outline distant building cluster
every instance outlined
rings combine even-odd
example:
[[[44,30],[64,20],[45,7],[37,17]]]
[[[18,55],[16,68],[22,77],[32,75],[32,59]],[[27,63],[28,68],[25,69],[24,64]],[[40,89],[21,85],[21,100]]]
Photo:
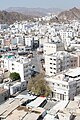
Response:
[[[4,24],[0,24],[0,120],[80,120],[80,21],[78,20],[74,20],[70,21],[67,23],[62,23],[50,22],[50,20],[57,16],[53,15],[48,15],[48,16],[37,18],[36,17],[34,22],[28,21],[16,22],[10,25]],[[30,79],[40,73],[44,73],[44,78],[48,84],[51,90],[51,92],[50,96],[46,97],[42,96],[38,96],[28,90],[28,84]],[[20,79],[15,81],[10,78],[10,73],[14,73],[14,72],[18,73],[20,75]]]

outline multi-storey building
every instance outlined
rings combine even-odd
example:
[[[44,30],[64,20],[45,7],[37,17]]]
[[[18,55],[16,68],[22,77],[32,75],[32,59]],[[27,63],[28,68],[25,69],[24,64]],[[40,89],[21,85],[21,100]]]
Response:
[[[70,66],[70,56],[68,52],[63,51],[59,51],[52,54],[46,55],[45,56],[45,63],[46,75],[53,76],[62,71],[69,68]]]
[[[1,62],[1,67],[4,67],[2,68],[9,70],[12,74],[12,72],[16,72],[20,74],[21,81],[22,81],[26,80],[27,82],[27,78],[30,77],[30,67],[31,63],[30,59],[25,58],[27,57],[12,56],[7,56],[9,57],[4,58],[2,64]]]
[[[64,40],[68,37],[69,37],[73,38],[74,36],[74,31],[73,30],[69,28],[69,29],[64,30],[60,30],[60,35],[62,40]]]
[[[46,55],[47,54],[51,54],[57,51],[63,51],[64,49],[64,44],[60,41],[52,41],[54,42],[49,42],[44,44],[44,54]]]
[[[52,91],[52,97],[57,100],[73,100],[76,95],[80,94],[80,68],[78,67],[74,69],[70,69],[66,72],[60,74],[54,77],[46,77],[46,79],[49,83],[49,85]]]
[[[33,48],[33,37],[26,37],[25,35],[25,45],[29,47]]]
[[[70,68],[75,68],[80,66],[78,62],[79,61],[79,57],[78,56],[74,54],[70,54]]]

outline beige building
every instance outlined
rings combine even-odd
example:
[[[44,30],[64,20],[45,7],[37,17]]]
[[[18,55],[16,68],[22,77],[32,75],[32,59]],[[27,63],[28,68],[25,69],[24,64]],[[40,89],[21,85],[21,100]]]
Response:
[[[70,68],[80,67],[80,52],[76,52],[71,54],[70,55]]]
[[[53,42],[45,43],[44,46],[44,55],[51,54],[57,51],[63,51],[64,49],[64,44],[60,41],[56,41],[58,42]]]
[[[45,56],[45,65],[46,75],[53,76],[60,72],[69,68],[70,64],[70,56],[68,52],[62,51],[58,51],[52,54],[46,55]]]
[[[78,59],[79,61],[79,59],[77,55],[71,54],[70,57],[70,68],[80,67],[79,66]]]
[[[46,113],[45,109],[40,107],[34,108],[30,108],[26,106],[21,105],[29,100],[30,99],[24,98],[18,98],[20,99],[15,98],[11,98],[3,104],[0,105],[0,120],[38,120],[42,118],[43,118]]]
[[[80,67],[80,53],[79,52],[77,53],[78,52],[73,53],[69,53],[65,51],[58,51],[56,52],[52,53],[54,54],[45,55],[45,65],[46,75],[53,76],[62,71],[66,70],[70,68],[73,68]]]

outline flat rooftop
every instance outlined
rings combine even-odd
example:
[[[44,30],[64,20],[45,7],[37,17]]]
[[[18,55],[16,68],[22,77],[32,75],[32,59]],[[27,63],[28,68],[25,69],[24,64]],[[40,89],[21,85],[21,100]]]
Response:
[[[45,109],[39,107],[37,108],[33,108],[30,113],[29,113],[25,116],[23,120],[36,120],[40,117],[39,116],[45,112]]]
[[[71,113],[74,115],[75,115],[75,116],[74,120],[80,120],[80,105],[79,101],[70,101],[67,105],[65,109],[62,111],[66,113],[64,114]]]
[[[53,115],[59,111],[59,110],[63,110],[66,106],[68,103],[68,101],[62,101],[58,102],[51,110],[50,108],[49,114],[53,114]]]
[[[17,96],[16,98],[23,99],[21,98],[32,100],[38,97],[36,96],[31,94],[30,95],[26,89],[25,91],[24,91]]]
[[[24,106],[20,106],[18,107],[7,116],[5,120],[37,120],[41,114],[42,114],[46,111],[42,108],[38,108],[30,109]]]
[[[74,77],[80,75],[80,67],[78,67],[74,69],[70,69],[65,73],[66,75]]]
[[[46,109],[48,111],[54,107],[52,106],[54,106],[59,102],[52,100],[47,100],[47,102],[45,106],[44,105],[44,109]]]
[[[58,57],[62,56],[60,57],[64,56],[68,56],[67,55],[69,56],[69,53],[65,51],[59,51],[52,53],[47,55],[47,56],[56,57],[56,56]]]
[[[79,111],[78,111],[80,114],[80,111],[79,107],[80,105],[78,101],[70,101],[66,107],[65,110],[68,110],[66,111],[76,113],[77,111],[78,109]]]
[[[21,63],[26,63],[31,62],[29,61],[31,60],[26,57],[22,57],[22,58],[19,56],[8,56],[4,58],[2,59],[4,59],[16,62]]]
[[[73,81],[77,79],[77,78],[80,79],[80,67],[78,67],[74,69],[71,69],[63,71],[55,76],[47,76],[44,78],[48,81],[54,82],[52,81],[54,80],[59,80],[60,82],[60,80],[64,82],[67,82]],[[75,78],[75,79],[74,80],[74,78]],[[66,84],[67,83],[65,83],[65,84]]]
[[[0,105],[0,117],[2,118],[6,118],[10,113],[11,115],[11,112],[17,108],[19,106],[28,100],[29,99],[17,99],[11,98],[4,103]]]
[[[37,97],[36,99],[28,104],[27,105],[27,106],[32,107],[39,107],[46,99],[46,97]]]
[[[26,117],[26,114],[28,114],[27,110],[25,109],[27,108],[25,108],[21,106],[21,107],[16,108],[16,109],[9,114],[8,115],[6,119],[7,120],[22,120],[25,115]]]

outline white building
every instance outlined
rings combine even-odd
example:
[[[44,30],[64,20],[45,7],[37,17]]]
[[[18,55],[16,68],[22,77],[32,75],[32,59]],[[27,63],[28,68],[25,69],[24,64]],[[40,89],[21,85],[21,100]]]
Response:
[[[57,100],[68,100],[66,101],[71,100],[73,100],[75,96],[78,96],[76,95],[80,94],[80,68],[79,67],[74,69],[69,69],[68,71],[58,75],[54,77],[46,77],[46,79],[49,83],[49,85],[51,89],[53,92],[52,93],[52,97]]]
[[[16,72],[20,74],[21,81],[27,80],[28,77],[30,77],[30,73],[31,73],[29,69],[30,69],[31,62],[30,59],[25,58],[27,57],[12,56],[7,56],[9,57],[3,58],[4,61],[2,65],[1,63],[1,67],[4,67],[2,68],[9,70],[12,74],[12,72]]]
[[[68,52],[63,51],[59,51],[52,54],[46,55],[45,56],[45,65],[46,75],[53,76],[62,71],[69,68],[70,60],[70,56]]]
[[[64,30],[60,30],[60,35],[62,40],[67,40],[65,39],[69,37],[73,38],[74,36],[74,31],[72,29],[68,28],[67,30],[67,28]]]
[[[33,37],[26,37],[25,35],[25,45],[30,47],[33,48]]]
[[[23,82],[18,82],[14,84],[10,85],[9,89],[10,87],[10,95],[12,95],[18,92],[20,92],[26,89],[27,87],[27,85],[25,81]]]

